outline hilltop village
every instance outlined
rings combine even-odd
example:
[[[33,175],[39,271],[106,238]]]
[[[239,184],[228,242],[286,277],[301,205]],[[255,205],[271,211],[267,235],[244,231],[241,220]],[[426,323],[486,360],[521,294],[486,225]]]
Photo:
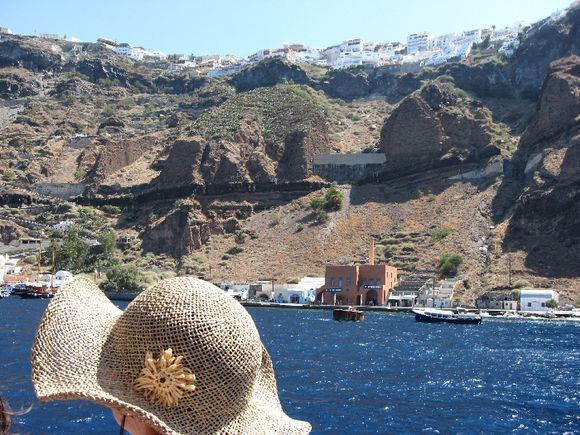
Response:
[[[341,69],[357,66],[365,66],[376,67],[388,65],[425,66],[437,66],[450,61],[466,59],[475,43],[494,47],[502,56],[511,57],[530,28],[529,22],[521,20],[505,28],[491,27],[441,35],[434,35],[428,32],[420,32],[408,35],[406,42],[381,42],[365,41],[360,38],[350,39],[323,49],[313,48],[301,43],[286,43],[280,48],[268,48],[262,49],[246,57],[239,57],[234,54],[222,55],[202,55],[166,54],[162,52],[124,43],[105,37],[98,38],[97,43],[118,54],[140,62],[168,62],[168,71],[194,70],[205,73],[210,77],[221,77],[233,75],[248,66],[254,65],[265,59],[279,59],[293,63],[306,64]],[[50,40],[66,40],[77,45],[76,51],[82,52],[82,42],[76,38],[66,38],[56,34],[42,33],[38,37]],[[554,21],[561,17],[566,11],[557,11],[548,19]],[[0,33],[13,33],[7,27],[0,27]]]

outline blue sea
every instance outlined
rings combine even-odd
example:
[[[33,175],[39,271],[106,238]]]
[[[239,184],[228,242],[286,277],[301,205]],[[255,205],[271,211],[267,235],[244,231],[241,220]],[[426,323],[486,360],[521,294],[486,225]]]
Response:
[[[580,434],[580,322],[484,319],[481,325],[418,324],[410,314],[368,313],[364,323],[332,322],[330,311],[259,308],[249,308],[250,312],[273,359],[283,406],[289,416],[311,422],[314,434],[392,433],[457,433]],[[36,402],[30,378],[30,348],[39,319],[48,302],[11,297],[0,301],[0,392],[15,410],[31,408],[26,414],[16,417],[12,432],[36,434],[66,434],[73,433],[110,434],[118,431],[109,410],[86,402],[56,402],[44,404]]]

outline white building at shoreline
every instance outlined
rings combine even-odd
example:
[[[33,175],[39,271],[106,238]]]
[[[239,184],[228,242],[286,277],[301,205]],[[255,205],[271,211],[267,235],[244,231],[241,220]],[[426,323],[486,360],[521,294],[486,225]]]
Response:
[[[523,289],[520,294],[520,311],[547,311],[551,308],[545,306],[549,300],[553,300],[559,303],[559,295],[555,290]]]

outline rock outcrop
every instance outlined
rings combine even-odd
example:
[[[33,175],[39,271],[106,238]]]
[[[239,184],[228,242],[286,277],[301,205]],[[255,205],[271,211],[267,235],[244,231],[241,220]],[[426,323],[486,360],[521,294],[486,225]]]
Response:
[[[154,137],[144,136],[145,137],[124,140],[110,144],[98,155],[96,162],[87,176],[87,180],[94,184],[98,185],[110,175],[134,162],[148,152],[157,145],[157,141]]]
[[[279,59],[273,58],[261,62],[249,68],[244,69],[233,77],[230,82],[239,92],[243,92],[262,87],[270,87],[277,84],[290,83],[307,85],[311,84],[312,80],[308,76],[305,71],[296,65],[287,63]]]
[[[428,168],[447,163],[478,160],[500,153],[501,132],[491,119],[491,114],[483,106],[449,83],[432,82],[420,91],[404,99],[386,121],[381,132],[380,145],[381,151],[385,153],[388,165],[393,169],[403,170],[407,168]]]
[[[138,74],[132,73],[113,63],[105,60],[97,59],[87,59],[79,62],[74,66],[77,72],[89,78],[89,80],[95,83],[108,84],[115,84],[126,87],[135,86],[145,90],[152,91],[153,85],[148,79]]]
[[[527,266],[546,276],[577,276],[580,272],[580,266],[577,261],[580,254],[580,57],[574,56],[563,59],[552,64],[550,73],[544,81],[535,116],[521,138],[518,151],[514,159],[517,171],[506,183],[518,180],[522,183],[519,197],[515,204],[504,243],[508,249],[524,249],[527,253]]]
[[[190,204],[184,204],[179,207],[168,214],[158,222],[151,224],[144,232],[142,238],[142,247],[145,252],[152,252],[158,254],[164,253],[177,257],[179,257],[191,254],[208,241],[211,233],[211,226],[206,217],[195,207]]]
[[[191,77],[183,76],[173,76],[171,77],[161,76],[154,79],[155,89],[159,92],[178,94],[190,93],[200,88],[209,81],[205,77],[195,76]]]
[[[0,68],[9,67],[18,67],[27,69],[34,72],[47,71],[58,71],[62,69],[64,62],[64,58],[59,46],[54,44],[47,40],[43,40],[40,38],[35,39],[14,35],[7,35],[3,34],[0,43]]]
[[[36,95],[40,92],[41,85],[31,73],[26,70],[15,68],[6,68],[0,71],[0,99],[13,99]]]
[[[191,135],[184,135],[174,143],[165,161],[158,164],[161,174],[153,183],[157,188],[163,188],[195,184],[201,185],[218,184],[296,182],[311,176],[312,156],[328,152],[330,148],[328,117],[324,110],[325,98],[308,88],[292,85],[281,85],[273,88],[259,89],[240,94],[220,106],[205,113],[198,119]]]
[[[579,121],[578,117],[580,112],[580,89],[579,85],[580,69],[580,56],[572,56],[555,62],[551,65],[551,69],[543,84],[534,119],[525,131],[521,139],[521,145],[528,155],[546,146],[546,141],[568,131],[576,125],[577,127]]]
[[[580,56],[580,5],[576,5],[571,7],[566,15],[556,21],[548,18],[535,24],[530,30],[527,37],[511,59],[509,67],[515,85],[523,96],[530,98],[536,98],[546,75],[549,70],[550,63],[560,58],[572,55]]]

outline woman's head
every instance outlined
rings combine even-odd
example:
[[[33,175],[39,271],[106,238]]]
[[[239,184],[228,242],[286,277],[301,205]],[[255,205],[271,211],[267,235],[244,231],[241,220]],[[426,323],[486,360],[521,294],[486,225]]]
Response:
[[[159,283],[143,292],[121,313],[91,281],[78,279],[62,289],[49,306],[41,322],[33,350],[33,380],[40,400],[86,399],[101,403],[147,424],[161,433],[207,432],[264,433],[278,432],[293,433],[307,433],[311,427],[306,423],[290,419],[281,409],[270,357],[262,344],[253,320],[242,306],[213,285],[195,278],[174,278]]]

